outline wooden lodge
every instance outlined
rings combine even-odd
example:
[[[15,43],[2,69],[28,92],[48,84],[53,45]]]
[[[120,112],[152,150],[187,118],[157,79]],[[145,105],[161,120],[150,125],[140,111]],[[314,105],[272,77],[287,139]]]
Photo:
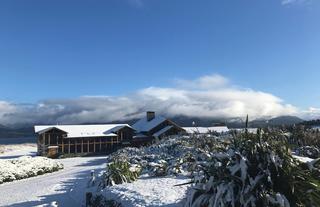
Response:
[[[65,154],[80,154],[101,153],[105,154],[118,148],[125,145],[130,145],[132,138],[134,134],[134,129],[126,124],[107,124],[105,125],[66,125],[44,126],[35,126],[35,131],[38,136],[38,154],[44,156],[54,157],[58,155]]]
[[[165,136],[174,135],[185,133],[185,130],[173,122],[161,116],[155,116],[155,112],[147,112],[146,116],[137,121],[132,127],[127,124],[113,124],[91,125],[43,125],[35,126],[34,128],[38,138],[37,144],[38,148],[38,155],[52,157],[56,157],[63,154],[88,154],[99,153],[106,154],[121,147],[128,146],[139,146],[149,144],[155,140],[160,139]]]

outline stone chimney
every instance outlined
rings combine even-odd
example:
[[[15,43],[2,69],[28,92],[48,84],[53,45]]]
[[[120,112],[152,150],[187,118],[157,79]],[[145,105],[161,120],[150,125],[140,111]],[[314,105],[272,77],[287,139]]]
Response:
[[[155,118],[155,112],[151,111],[147,111],[146,113],[147,121],[150,121]]]

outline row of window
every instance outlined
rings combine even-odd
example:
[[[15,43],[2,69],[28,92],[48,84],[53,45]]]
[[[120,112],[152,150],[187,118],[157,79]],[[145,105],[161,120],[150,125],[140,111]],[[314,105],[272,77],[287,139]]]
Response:
[[[100,143],[92,144],[85,143],[81,144],[77,143],[79,144],[69,144],[62,146],[63,145],[58,145],[58,153],[62,153],[66,154],[71,153],[89,153],[106,152],[111,151],[118,147],[118,144],[105,143],[100,145]]]

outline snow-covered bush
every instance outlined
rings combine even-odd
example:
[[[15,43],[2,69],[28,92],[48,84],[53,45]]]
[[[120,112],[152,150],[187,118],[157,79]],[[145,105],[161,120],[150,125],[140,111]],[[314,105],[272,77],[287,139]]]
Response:
[[[154,176],[163,176],[167,175],[168,165],[168,163],[164,160],[158,160],[158,162],[157,163],[153,162],[148,163],[148,166],[150,174]]]
[[[319,158],[320,156],[320,152],[319,148],[312,146],[304,146],[302,147],[298,147],[296,150],[297,155],[302,156],[303,156],[315,159],[315,158]]]
[[[186,206],[272,206],[320,206],[320,173],[319,169],[320,159],[307,163],[301,163],[292,156],[288,143],[288,138],[276,130],[262,132],[258,130],[258,134],[242,133],[235,134],[238,137],[217,137],[210,134],[206,135],[183,136],[162,139],[157,143],[147,147],[135,148],[122,148],[108,157],[106,173],[99,186],[104,188],[97,190],[103,195],[111,195],[115,197],[105,197],[108,199],[112,198],[118,201],[118,194],[123,195],[123,200],[130,199],[133,193],[136,197],[136,189],[148,182],[160,182],[169,179],[173,180],[183,178],[179,184],[188,183],[193,180],[193,186],[189,191],[187,198]],[[131,180],[129,167],[140,170]],[[174,188],[167,184],[166,188]],[[116,185],[107,188],[106,185]],[[128,184],[123,182],[134,182]],[[137,178],[141,174],[141,179]]]
[[[135,181],[139,176],[141,171],[141,167],[139,165],[135,164],[130,164],[125,157],[114,157],[112,162],[108,163],[107,166],[105,174],[104,185],[107,186],[112,186],[118,184],[124,183],[131,182]]]
[[[199,136],[184,136],[166,139],[161,140],[159,143],[146,147],[139,148],[124,148],[119,150],[110,156],[108,162],[111,162],[112,157],[119,156],[126,156],[131,164],[139,164],[142,168],[142,174],[147,174],[156,176],[155,172],[161,165],[161,169],[166,169],[168,175],[179,173],[192,172],[195,168],[198,162],[204,162],[208,160],[213,152],[220,148],[225,148],[225,144],[221,141],[217,141],[216,137],[206,136],[203,135]],[[161,172],[160,175],[164,175]]]
[[[245,133],[233,139],[229,146],[225,149],[213,155],[209,163],[204,168],[203,172],[194,178],[196,183],[190,193],[185,206],[266,206],[320,206],[320,174],[318,169],[305,163],[301,163],[297,160],[293,158],[286,142],[282,140],[282,137],[272,136],[266,133],[256,135]]]
[[[10,181],[22,179],[39,175],[46,173],[53,172],[63,168],[62,164],[54,160],[48,158],[42,157],[36,157],[25,156],[15,159],[0,159],[0,184],[4,182],[8,182]]]

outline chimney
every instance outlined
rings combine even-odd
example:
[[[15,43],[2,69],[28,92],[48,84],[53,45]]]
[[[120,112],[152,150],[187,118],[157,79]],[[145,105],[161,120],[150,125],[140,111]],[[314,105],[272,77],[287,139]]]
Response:
[[[147,111],[146,113],[147,121],[150,121],[155,118],[155,112],[151,111]]]

